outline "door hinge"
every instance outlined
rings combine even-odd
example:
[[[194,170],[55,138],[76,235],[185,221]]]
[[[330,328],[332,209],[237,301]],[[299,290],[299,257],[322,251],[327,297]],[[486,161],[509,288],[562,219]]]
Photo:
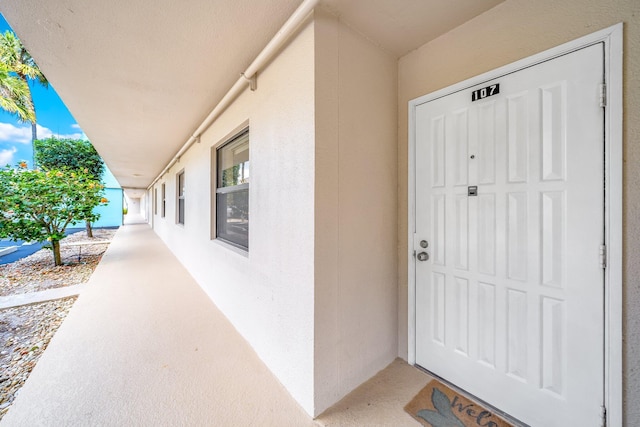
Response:
[[[606,84],[602,83],[599,86],[599,106],[603,108],[606,107],[607,103],[606,90]]]
[[[600,265],[602,269],[605,269],[607,265],[607,256],[606,245],[601,245],[599,249],[599,259]]]
[[[607,425],[607,411],[605,406],[602,406],[601,409],[601,427],[606,427]]]

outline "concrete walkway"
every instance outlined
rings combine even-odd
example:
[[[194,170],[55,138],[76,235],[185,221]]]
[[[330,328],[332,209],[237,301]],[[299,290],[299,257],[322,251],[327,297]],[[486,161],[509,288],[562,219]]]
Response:
[[[45,302],[77,295],[85,288],[86,283],[81,284],[51,289],[43,291],[20,294],[5,296],[0,297],[0,309],[2,309],[24,305]]]
[[[140,213],[133,213],[131,212],[125,215],[124,214],[123,223],[125,225],[145,224],[149,222],[143,217],[144,216]]]
[[[402,408],[429,380],[428,376],[398,360],[314,421],[295,402],[157,236],[145,225],[127,225],[119,230],[92,277],[0,424],[6,426],[314,426],[419,426]]]

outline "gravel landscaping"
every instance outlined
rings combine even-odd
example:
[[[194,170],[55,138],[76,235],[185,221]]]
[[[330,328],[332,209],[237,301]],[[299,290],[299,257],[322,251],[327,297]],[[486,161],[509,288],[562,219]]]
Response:
[[[61,257],[64,265],[55,266],[53,262],[53,252],[48,249],[43,249],[27,257],[9,264],[0,265],[0,296],[5,296],[39,291],[78,284],[87,282],[92,273],[100,260],[108,245],[104,244],[99,244],[79,247],[75,246],[64,246],[68,243],[111,240],[117,229],[100,229],[93,231],[94,238],[88,239],[84,231],[72,234],[61,241]],[[81,249],[81,256],[78,262],[78,255]]]
[[[5,309],[0,312],[0,342],[4,343],[0,355],[0,421],[8,410],[20,388],[24,383],[53,336],[77,298],[77,296],[43,303]]]
[[[77,297],[70,297],[53,301],[7,308],[0,311],[0,421],[9,409],[11,404],[53,336],[71,308]],[[0,296],[21,294],[74,285],[87,282],[107,248],[107,244],[82,246],[82,255],[78,262],[79,247],[61,248],[62,261],[66,264],[58,267],[53,265],[53,256],[50,250],[44,248],[30,256],[10,264],[0,266]],[[111,240],[116,229],[94,230],[94,239],[88,239],[85,232],[76,233],[65,238],[61,243],[97,240]]]

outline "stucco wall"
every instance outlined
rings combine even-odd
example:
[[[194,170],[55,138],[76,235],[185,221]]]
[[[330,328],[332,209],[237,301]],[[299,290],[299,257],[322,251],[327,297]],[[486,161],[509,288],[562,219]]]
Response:
[[[106,227],[121,226],[123,215],[122,211],[123,205],[123,192],[121,188],[105,188],[105,199],[106,197],[109,203],[105,206],[100,206],[94,209],[94,212],[101,214],[99,220],[93,223],[93,227]]]
[[[127,204],[128,213],[135,214],[143,214],[142,209],[141,198],[137,197],[133,198],[126,196],[125,192],[125,197]]]
[[[396,215],[397,179],[396,139],[397,123],[397,62],[394,57],[378,48],[327,13],[316,10],[315,32],[316,40],[316,86],[315,237],[315,379],[316,383],[315,412],[319,413],[390,363],[397,355]]]
[[[257,92],[245,91],[156,185],[160,199],[162,182],[166,183],[166,217],[153,216],[154,228],[277,377],[309,414],[317,415],[387,365],[397,356],[397,278],[396,253],[397,147],[397,60],[327,14],[317,10],[313,19],[259,75]],[[211,149],[247,119],[250,125],[251,175],[250,208],[250,249],[248,257],[210,240]],[[184,169],[186,185],[186,214],[184,227],[175,224],[176,196],[176,174]]]
[[[104,227],[121,226],[122,224],[123,192],[117,180],[106,164],[102,180],[105,187],[105,196],[109,201],[108,205],[104,206],[99,206],[94,210],[101,215],[99,220],[92,225],[95,227]]]
[[[162,182],[166,182],[166,218],[160,218],[160,206],[154,220],[155,229],[218,307],[255,350],[259,356],[306,411],[313,414],[313,323],[314,183],[314,90],[313,23],[307,23],[274,60],[258,75],[256,92],[246,90],[202,136],[200,143],[193,145],[156,185],[160,198]],[[211,149],[248,119],[250,127],[250,153],[251,169],[249,255],[243,255],[211,239]],[[176,174],[183,169],[185,174],[185,226],[176,225]]]
[[[407,262],[407,125],[408,101],[417,97],[556,46],[620,22],[624,22],[624,196],[624,248],[623,269],[624,315],[625,425],[640,425],[640,346],[640,253],[637,249],[637,243],[640,239],[640,221],[637,213],[640,208],[640,192],[636,191],[640,184],[640,120],[638,114],[640,109],[640,3],[636,0],[539,0],[508,0],[500,5],[401,58],[398,69],[399,77],[398,96],[399,104],[398,171],[399,183],[398,216],[399,249],[398,253],[399,277],[399,355],[407,358]]]

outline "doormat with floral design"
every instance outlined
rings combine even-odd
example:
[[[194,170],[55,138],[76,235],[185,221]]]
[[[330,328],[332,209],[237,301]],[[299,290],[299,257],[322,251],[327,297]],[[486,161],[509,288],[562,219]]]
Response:
[[[513,427],[513,425],[499,417],[491,411],[468,399],[436,380],[432,380],[404,408],[408,413],[426,427]]]

